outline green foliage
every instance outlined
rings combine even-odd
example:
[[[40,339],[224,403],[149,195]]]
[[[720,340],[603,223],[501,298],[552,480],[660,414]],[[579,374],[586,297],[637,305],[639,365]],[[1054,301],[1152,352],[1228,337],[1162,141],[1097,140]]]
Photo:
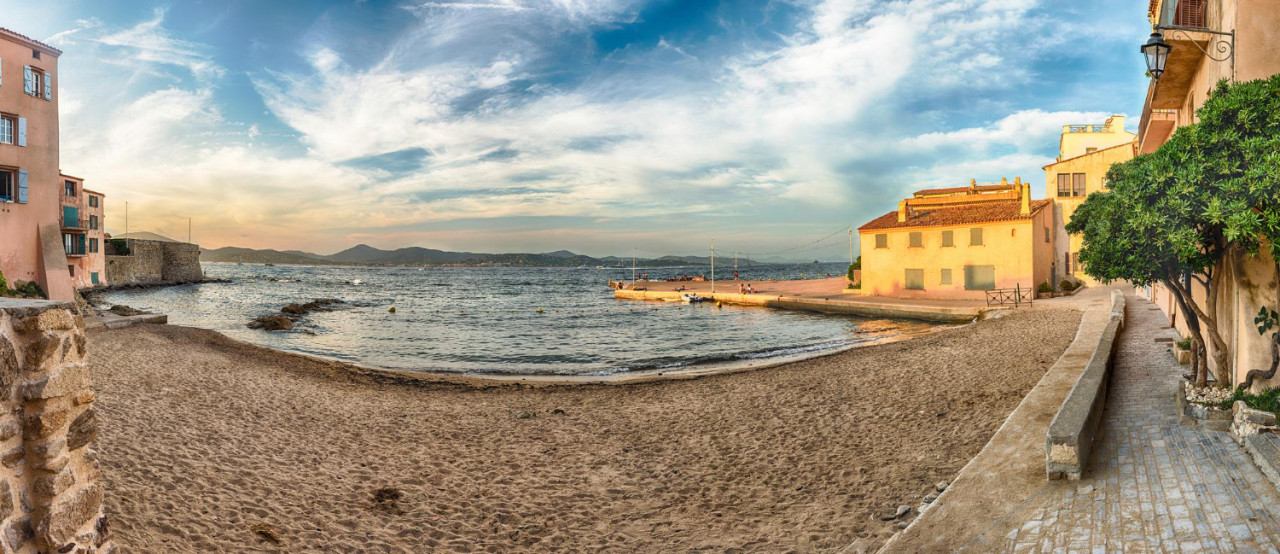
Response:
[[[1280,317],[1274,309],[1270,309],[1266,307],[1261,307],[1254,321],[1260,335],[1264,335],[1273,328],[1275,328],[1280,321]]]
[[[24,282],[14,282],[19,285],[14,291],[26,298],[47,298],[46,294],[40,286],[35,281],[28,281]]]
[[[2,272],[0,272],[0,296],[3,296],[7,289],[7,282]]]
[[[114,238],[109,240],[116,255],[129,255],[130,253],[128,242],[126,239]]]
[[[1047,281],[1042,283],[1038,286],[1037,291],[1039,293],[1053,293],[1053,288]]]
[[[1236,401],[1244,401],[1247,406],[1254,409],[1275,413],[1280,415],[1280,389],[1272,388],[1265,389],[1261,394],[1253,395],[1242,388],[1234,389],[1233,396],[1217,405],[1224,410],[1230,410]]]
[[[1059,289],[1065,292],[1069,292],[1075,289],[1078,286],[1071,281],[1064,279],[1059,283]]]
[[[1185,337],[1175,342],[1175,344],[1179,349],[1184,350],[1191,350],[1192,341],[1191,337]]]

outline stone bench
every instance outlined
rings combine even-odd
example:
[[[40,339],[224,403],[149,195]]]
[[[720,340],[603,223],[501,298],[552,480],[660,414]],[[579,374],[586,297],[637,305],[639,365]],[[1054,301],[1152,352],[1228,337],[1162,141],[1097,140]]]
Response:
[[[1098,434],[1105,404],[1112,361],[1117,342],[1117,336],[1123,325],[1125,304],[1125,299],[1121,291],[1113,291],[1111,297],[1111,312],[1107,323],[1097,342],[1085,368],[1064,401],[1049,427],[1046,439],[1046,468],[1048,480],[1065,479],[1076,480],[1081,477],[1089,459],[1094,441]]]

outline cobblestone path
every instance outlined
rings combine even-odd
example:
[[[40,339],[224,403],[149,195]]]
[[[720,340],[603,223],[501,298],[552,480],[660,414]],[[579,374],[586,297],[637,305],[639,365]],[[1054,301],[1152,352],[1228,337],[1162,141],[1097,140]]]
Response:
[[[1175,392],[1184,366],[1177,365],[1161,338],[1175,337],[1162,313],[1144,299],[1129,294],[1125,328],[1122,332],[1104,419],[1104,430],[1088,473],[1081,481],[1052,483],[1027,501],[1026,522],[1005,538],[1007,552],[1280,552],[1280,526],[1273,512],[1280,509],[1280,495],[1228,434],[1179,425]]]

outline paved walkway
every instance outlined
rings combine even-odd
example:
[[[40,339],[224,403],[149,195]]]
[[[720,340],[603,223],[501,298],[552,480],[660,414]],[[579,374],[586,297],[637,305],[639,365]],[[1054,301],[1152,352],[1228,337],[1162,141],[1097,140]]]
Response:
[[[1168,343],[1155,340],[1174,336],[1161,312],[1144,299],[1129,294],[1125,328],[1122,332],[1104,419],[1104,430],[1088,473],[1081,481],[1048,483],[1018,511],[1024,522],[1010,522],[1004,529],[1019,526],[1005,536],[1004,550],[1018,552],[1104,552],[1280,552],[1280,527],[1272,510],[1280,510],[1280,494],[1228,434],[1179,425],[1175,393],[1182,369],[1167,351]]]

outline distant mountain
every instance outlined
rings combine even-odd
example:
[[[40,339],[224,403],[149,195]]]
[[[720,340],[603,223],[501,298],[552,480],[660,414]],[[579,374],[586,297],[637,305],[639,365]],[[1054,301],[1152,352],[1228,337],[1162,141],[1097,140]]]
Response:
[[[391,265],[438,266],[442,265],[473,266],[558,267],[603,266],[608,267],[631,266],[632,259],[613,256],[598,258],[578,254],[565,250],[539,254],[525,253],[487,254],[483,253],[453,252],[417,247],[382,250],[363,243],[331,255],[323,255],[299,251],[258,250],[230,247],[202,251],[200,260],[210,262],[291,264],[300,265]],[[639,266],[672,266],[705,265],[710,258],[668,256],[664,258],[635,261]]]

